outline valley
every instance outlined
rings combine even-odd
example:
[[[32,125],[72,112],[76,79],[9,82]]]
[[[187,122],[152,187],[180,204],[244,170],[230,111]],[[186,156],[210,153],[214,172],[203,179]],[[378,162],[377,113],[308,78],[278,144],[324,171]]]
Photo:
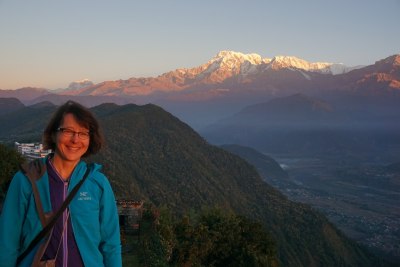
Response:
[[[289,180],[275,180],[268,181],[292,200],[309,204],[326,215],[335,225],[351,238],[364,245],[374,251],[385,255],[393,259],[400,259],[400,209],[398,205],[400,201],[400,174],[391,172],[381,163],[371,162],[361,164],[352,160],[347,161],[342,158],[324,157],[292,158],[290,154],[271,154],[289,175]]]

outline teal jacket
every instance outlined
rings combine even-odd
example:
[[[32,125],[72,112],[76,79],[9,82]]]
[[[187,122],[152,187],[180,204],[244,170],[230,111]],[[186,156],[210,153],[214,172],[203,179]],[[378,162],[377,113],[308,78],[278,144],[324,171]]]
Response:
[[[115,267],[122,266],[120,236],[118,215],[115,198],[109,182],[105,176],[100,172],[101,166],[96,164],[69,205],[71,220],[75,238],[85,266],[106,266]],[[28,247],[30,243],[42,228],[36,209],[31,183],[20,170],[13,178],[9,187],[0,218],[0,267],[14,267],[18,256]],[[30,171],[36,172],[38,178],[36,182],[45,213],[54,212],[51,207],[48,176],[46,170],[45,159],[41,159],[40,169],[31,167]],[[74,170],[69,183],[69,192],[81,180],[87,168],[87,164],[81,160]],[[38,246],[22,261],[19,266],[30,266]]]

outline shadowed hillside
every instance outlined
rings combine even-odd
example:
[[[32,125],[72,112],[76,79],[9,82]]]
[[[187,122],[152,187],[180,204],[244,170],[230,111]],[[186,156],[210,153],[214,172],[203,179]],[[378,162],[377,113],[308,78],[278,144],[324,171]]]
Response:
[[[0,98],[0,116],[8,113],[13,112],[19,109],[24,107],[24,104],[16,98]]]
[[[105,104],[92,109],[100,120],[107,142],[107,146],[102,153],[91,159],[103,164],[105,172],[111,181],[117,197],[144,199],[157,205],[166,205],[179,214],[194,209],[199,209],[205,206],[220,207],[262,222],[276,241],[278,249],[278,256],[282,266],[379,266],[375,258],[356,244],[348,239],[331,224],[325,217],[308,206],[290,201],[280,193],[264,182],[260,177],[255,168],[237,156],[209,144],[188,126],[160,108],[153,105],[137,106],[132,104],[123,106],[112,104]],[[44,121],[43,113],[49,114],[50,110],[29,108],[29,113],[31,120],[23,125],[26,133],[32,128],[32,134],[40,138],[38,123]],[[12,124],[6,118],[2,117],[0,123]],[[8,134],[3,130],[0,137],[4,138]],[[8,130],[15,133],[15,129],[8,126]]]
[[[207,143],[196,133],[191,128],[157,106],[151,105],[141,106],[129,105],[118,107],[110,105],[102,105],[93,109],[101,119],[108,145],[106,150],[95,159],[104,163],[109,176],[113,178],[113,182],[119,196],[128,197],[142,197],[151,201],[158,205],[167,205],[179,213],[204,206],[217,206],[232,210],[240,214],[262,221],[278,242],[279,256],[283,266],[329,266],[346,265],[351,266],[375,264],[364,251],[337,231],[323,216],[313,210],[308,206],[292,202],[264,182],[253,167],[238,157]]]
[[[273,154],[286,153],[301,156],[319,155],[328,156],[343,155],[353,158],[368,158],[380,157],[391,160],[397,159],[397,152],[393,150],[394,145],[398,145],[400,141],[399,134],[400,130],[399,125],[400,120],[398,110],[393,103],[383,102],[371,103],[372,99],[364,98],[358,100],[352,99],[357,105],[352,105],[348,103],[343,103],[334,107],[326,101],[300,94],[278,98],[259,104],[248,106],[237,113],[213,124],[199,131],[210,143],[221,145],[226,144],[237,144],[254,148],[265,153]]]

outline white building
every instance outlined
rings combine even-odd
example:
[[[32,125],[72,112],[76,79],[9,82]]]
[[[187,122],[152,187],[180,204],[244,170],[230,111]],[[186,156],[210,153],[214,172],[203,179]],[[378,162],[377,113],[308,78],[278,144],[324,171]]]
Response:
[[[46,157],[48,154],[52,152],[51,150],[47,150],[43,149],[43,145],[39,143],[21,143],[15,142],[15,146],[17,151],[23,156],[29,160]]]

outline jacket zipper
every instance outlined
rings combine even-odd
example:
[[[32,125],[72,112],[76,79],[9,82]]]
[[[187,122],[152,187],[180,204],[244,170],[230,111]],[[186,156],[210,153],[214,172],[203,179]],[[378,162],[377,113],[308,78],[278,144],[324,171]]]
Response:
[[[63,241],[63,267],[67,267],[68,265],[68,227],[67,212],[68,208],[64,210],[63,215],[63,220],[66,225],[65,226],[65,234],[64,232],[62,243]],[[63,199],[65,201],[68,191],[68,182],[64,182],[64,186]]]

